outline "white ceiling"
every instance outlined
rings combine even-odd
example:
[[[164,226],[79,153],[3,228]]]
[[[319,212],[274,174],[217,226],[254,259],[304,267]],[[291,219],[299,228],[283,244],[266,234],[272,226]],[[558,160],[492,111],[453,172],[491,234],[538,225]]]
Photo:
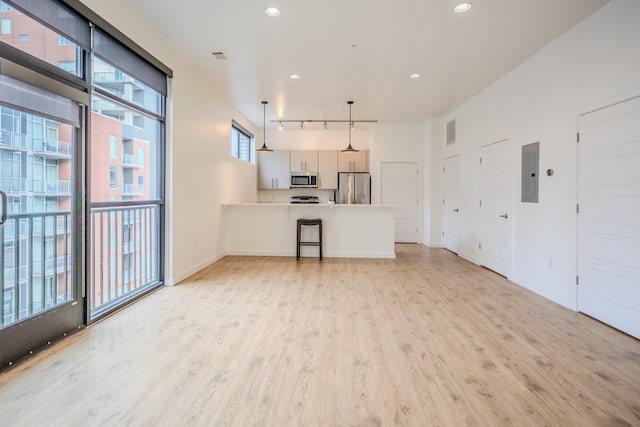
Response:
[[[231,104],[258,127],[262,126],[262,100],[268,100],[267,119],[348,119],[347,100],[353,100],[353,119],[375,119],[382,123],[419,124],[447,113],[459,106],[601,6],[609,0],[471,0],[474,6],[467,14],[453,14],[454,0],[198,0],[177,2],[173,0],[128,0],[127,4],[150,25],[158,28],[182,50],[191,55],[210,71],[211,80]],[[277,6],[282,12],[278,18],[269,18],[263,13],[267,6]],[[215,51],[223,51],[229,60],[219,61],[211,55]],[[416,71],[423,77],[413,80],[407,77]],[[293,72],[302,77],[295,81],[288,78]]]

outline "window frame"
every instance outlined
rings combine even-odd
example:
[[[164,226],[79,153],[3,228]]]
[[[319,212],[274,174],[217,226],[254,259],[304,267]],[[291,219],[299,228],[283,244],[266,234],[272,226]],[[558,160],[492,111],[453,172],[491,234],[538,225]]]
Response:
[[[254,135],[243,126],[234,120],[232,120],[231,139],[231,155],[236,158],[247,162],[248,163],[255,163],[255,139]],[[245,144],[245,148],[241,146],[241,135],[248,139],[248,144]],[[248,159],[241,154],[246,150]]]

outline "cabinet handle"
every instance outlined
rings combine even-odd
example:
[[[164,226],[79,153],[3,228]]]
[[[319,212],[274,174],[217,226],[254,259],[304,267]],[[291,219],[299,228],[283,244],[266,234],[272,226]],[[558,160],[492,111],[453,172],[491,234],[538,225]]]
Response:
[[[276,188],[280,188],[278,186],[278,178],[275,178]]]
[[[274,188],[274,178],[272,178],[272,187],[270,188]]]

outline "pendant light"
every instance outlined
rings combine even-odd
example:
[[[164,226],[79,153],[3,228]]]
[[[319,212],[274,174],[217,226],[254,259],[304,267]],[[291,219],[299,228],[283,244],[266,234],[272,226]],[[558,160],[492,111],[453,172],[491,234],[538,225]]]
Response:
[[[354,102],[352,101],[346,101],[349,106],[349,143],[347,148],[340,151],[343,152],[358,152],[359,150],[353,148],[351,144],[352,124],[353,124],[352,119],[352,106]]]
[[[269,103],[266,101],[262,101],[263,107],[263,146],[255,151],[260,152],[272,152],[273,150],[268,148],[266,145],[266,105]]]

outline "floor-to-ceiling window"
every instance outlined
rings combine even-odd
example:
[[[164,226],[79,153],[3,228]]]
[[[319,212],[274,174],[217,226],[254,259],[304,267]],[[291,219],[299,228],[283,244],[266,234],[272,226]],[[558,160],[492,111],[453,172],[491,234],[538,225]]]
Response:
[[[138,49],[114,30],[106,31],[99,26],[111,27],[83,8],[83,15],[68,5],[81,5],[74,0],[0,0],[3,30],[0,34],[0,199],[1,203],[0,250],[0,370],[12,362],[86,324],[149,290],[161,285],[163,280],[164,140],[167,69],[152,58],[154,65],[137,53]]]

